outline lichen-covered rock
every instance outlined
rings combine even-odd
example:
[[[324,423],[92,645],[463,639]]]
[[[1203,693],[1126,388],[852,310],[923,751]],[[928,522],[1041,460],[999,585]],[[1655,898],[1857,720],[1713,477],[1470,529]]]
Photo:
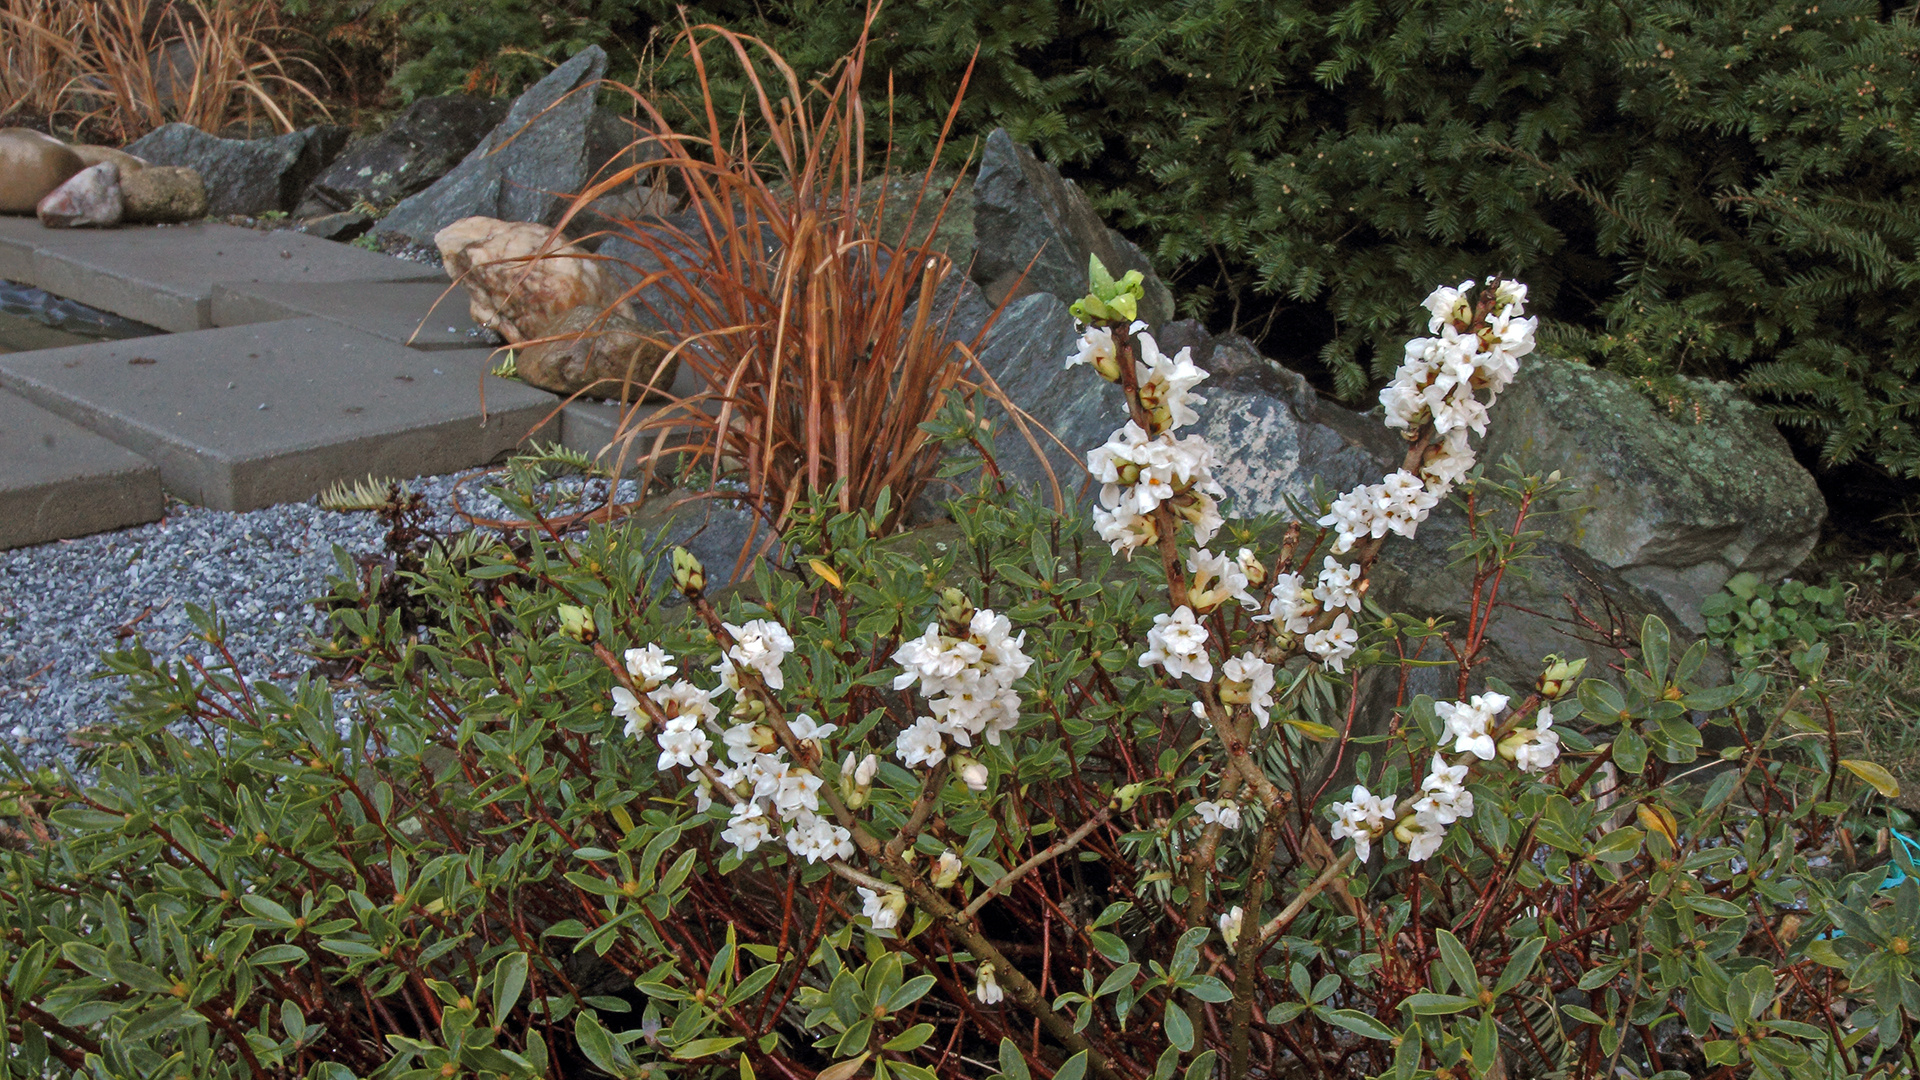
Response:
[[[471,316],[476,323],[500,333],[510,344],[545,336],[563,313],[582,307],[632,318],[629,307],[614,303],[619,294],[602,265],[580,248],[558,241],[547,226],[474,216],[451,224],[434,236],[449,277],[461,284],[469,294]]]
[[[124,150],[155,165],[181,166],[197,171],[205,185],[209,212],[216,215],[249,215],[291,211],[309,182],[336,157],[346,141],[347,129],[325,124],[266,139],[229,139],[217,137],[186,123],[169,123],[128,145]]]
[[[627,401],[656,400],[665,397],[678,372],[678,358],[662,363],[667,348],[657,336],[645,333],[633,320],[606,314],[598,307],[579,307],[563,313],[546,328],[545,339],[517,351],[514,364],[519,377],[529,384],[558,394]]]
[[[581,190],[590,172],[590,123],[594,113],[594,93],[607,64],[606,54],[597,46],[588,46],[518,97],[506,115],[454,168],[430,186],[400,202],[376,227],[375,235],[400,237],[421,244],[455,221],[473,216],[550,225],[557,221],[568,196]]]
[[[295,215],[304,218],[351,210],[359,202],[378,207],[390,206],[432,185],[471,152],[490,131],[503,120],[510,106],[506,102],[455,94],[419,99],[376,134],[353,142],[307,187]]]
[[[208,211],[208,198],[205,185],[198,172],[190,168],[177,166],[147,166],[121,175],[121,190],[125,208],[125,221],[132,223],[159,224],[193,221],[205,217]]]
[[[1578,548],[1662,600],[1695,633],[1704,628],[1699,606],[1737,572],[1751,572],[1769,580],[1790,573],[1811,551],[1826,515],[1826,506],[1812,476],[1795,460],[1785,440],[1760,410],[1727,384],[1688,380],[1673,412],[1661,407],[1625,377],[1539,354],[1524,361],[1520,375],[1492,411],[1483,461],[1496,462],[1510,455],[1525,473],[1560,472],[1576,489],[1561,500],[1561,510],[1587,509],[1544,520],[1549,537]]]
[[[0,128],[0,213],[21,214],[34,213],[38,204],[52,192],[87,165],[73,150],[60,141],[42,133],[23,128]]]
[[[109,160],[81,170],[41,200],[35,210],[41,224],[47,228],[109,227],[118,225],[122,221],[123,207],[117,166]]]
[[[1004,129],[996,129],[987,138],[974,184],[974,260],[971,274],[995,303],[1012,293],[1018,279],[1018,294],[1048,292],[1071,304],[1088,291],[1089,255],[1097,255],[1116,278],[1130,270],[1140,270],[1146,278],[1146,293],[1139,316],[1154,326],[1174,318],[1172,294],[1157,277],[1142,250],[1104,224],[1075,182],[1063,179],[1057,169],[1011,138]]]

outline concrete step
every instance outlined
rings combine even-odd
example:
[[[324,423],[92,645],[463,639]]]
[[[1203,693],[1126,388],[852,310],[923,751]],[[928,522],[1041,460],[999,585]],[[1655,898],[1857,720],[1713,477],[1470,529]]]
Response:
[[[377,282],[356,281],[325,283],[289,282],[215,283],[211,303],[211,316],[215,326],[231,326],[310,316],[323,318],[421,350],[486,348],[491,337],[470,318],[467,292],[442,277],[433,281]]]
[[[404,281],[445,280],[436,268],[292,232],[266,232],[214,223],[99,229],[46,229],[33,218],[0,218],[0,277],[32,284],[53,293],[176,333],[212,327],[213,282],[332,283],[355,281]]]
[[[489,376],[489,349],[419,352],[326,319],[306,318],[0,356],[0,385],[156,463],[165,489],[187,501],[220,509],[244,510],[311,497],[335,481],[375,474],[401,476],[446,472],[484,464],[521,443],[533,425],[553,411],[558,399],[544,391]]]
[[[164,507],[159,470],[148,461],[12,393],[0,389],[0,550],[127,527],[159,519]]]

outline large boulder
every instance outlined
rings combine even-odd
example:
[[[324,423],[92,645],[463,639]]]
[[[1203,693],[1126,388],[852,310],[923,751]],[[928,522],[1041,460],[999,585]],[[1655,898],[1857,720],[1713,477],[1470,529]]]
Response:
[[[305,187],[339,154],[349,132],[344,128],[325,124],[265,139],[228,139],[210,135],[187,123],[170,123],[127,145],[125,151],[154,165],[179,166],[195,170],[205,183],[209,213],[220,216],[292,211]]]
[[[564,313],[581,307],[631,318],[627,305],[616,302],[620,291],[598,261],[583,250],[558,240],[547,226],[477,217],[460,220],[441,230],[434,238],[449,277],[463,286],[470,296],[470,315],[475,322],[502,335],[510,344],[545,337]]]
[[[606,54],[597,46],[589,46],[523,93],[511,106],[505,118],[454,168],[429,187],[403,200],[376,226],[376,235],[430,245],[435,234],[456,221],[473,216],[551,225],[558,220],[568,196],[581,190],[589,175],[591,152],[589,144],[595,92],[607,64]]]
[[[1116,278],[1130,270],[1140,270],[1146,279],[1146,294],[1139,317],[1156,326],[1174,318],[1172,294],[1156,275],[1142,250],[1103,223],[1079,187],[999,128],[987,138],[974,184],[974,260],[971,274],[995,303],[1008,296],[1046,291],[1070,303],[1088,292],[1089,255],[1097,255]]]
[[[339,157],[311,182],[294,214],[305,219],[348,210],[363,202],[379,208],[393,205],[433,184],[465,158],[508,114],[508,102],[455,94],[419,99],[376,134],[351,142]]]
[[[17,214],[33,214],[40,202],[88,164],[70,148],[58,140],[38,132],[23,128],[0,128],[0,213]]]
[[[1543,521],[1550,538],[1576,547],[1664,602],[1695,633],[1705,629],[1699,606],[1736,573],[1750,572],[1769,579],[1785,576],[1806,558],[1819,536],[1827,508],[1813,478],[1794,458],[1784,438],[1760,410],[1727,384],[1687,379],[1668,409],[1621,376],[1536,353],[1492,411],[1484,459],[1494,463],[1510,455],[1525,473],[1560,472],[1573,486],[1557,507],[1568,512]]]

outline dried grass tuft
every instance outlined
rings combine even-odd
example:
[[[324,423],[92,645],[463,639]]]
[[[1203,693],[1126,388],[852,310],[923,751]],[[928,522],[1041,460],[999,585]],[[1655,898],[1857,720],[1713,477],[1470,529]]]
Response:
[[[6,41],[0,89],[10,90],[10,108],[66,117],[72,127],[98,138],[126,141],[171,121],[182,121],[211,132],[264,119],[283,131],[295,130],[290,110],[298,100],[325,114],[320,98],[293,73],[318,78],[318,69],[305,59],[282,52],[273,45],[288,35],[271,0],[169,0],[156,7],[147,0],[0,0],[0,40]]]
[[[952,194],[932,195],[932,180],[966,85],[961,81],[931,162],[911,200],[902,246],[890,248],[877,235],[892,183],[867,183],[867,115],[859,93],[867,44],[865,34],[844,59],[808,87],[767,43],[715,26],[690,26],[678,36],[697,74],[704,131],[676,131],[650,96],[630,87],[644,133],[634,156],[655,159],[608,173],[575,200],[573,211],[640,178],[686,199],[686,208],[673,218],[623,223],[616,232],[643,250],[652,266],[628,265],[639,280],[622,299],[648,311],[671,331],[681,363],[698,376],[702,390],[648,415],[631,409],[616,438],[620,460],[631,460],[636,444],[653,447],[647,465],[694,466],[711,478],[706,495],[749,501],[776,530],[808,492],[834,492],[841,508],[874,507],[887,489],[894,521],[936,472],[939,448],[921,426],[934,418],[952,391],[976,387],[967,377],[977,341],[951,342],[928,303],[944,277],[964,272],[933,244]],[[722,99],[738,92],[748,104],[741,122],[728,123]],[[723,80],[713,75],[707,53],[716,47],[731,62]]]

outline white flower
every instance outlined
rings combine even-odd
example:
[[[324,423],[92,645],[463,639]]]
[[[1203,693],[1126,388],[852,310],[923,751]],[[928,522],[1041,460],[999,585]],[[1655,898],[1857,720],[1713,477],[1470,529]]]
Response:
[[[1247,704],[1263,728],[1269,722],[1276,682],[1273,665],[1252,651],[1229,659],[1222,666],[1222,675],[1228,685],[1223,685],[1222,697],[1238,704]]]
[[[1024,632],[1014,635],[1009,618],[986,608],[974,612],[964,638],[944,635],[937,624],[930,625],[922,637],[905,643],[892,657],[905,668],[892,684],[899,690],[919,681],[921,693],[926,696],[939,732],[952,736],[959,745],[972,746],[974,738],[983,735],[989,743],[997,745],[1001,735],[1018,724],[1019,696],[1010,687],[1030,669],[1031,659],[1023,652]]]
[[[1449,766],[1437,752],[1433,757],[1430,770],[1421,785],[1423,796],[1412,805],[1417,813],[1429,815],[1440,824],[1446,825],[1472,816],[1474,809],[1474,796],[1464,786],[1468,771],[1467,765]]]
[[[1343,612],[1325,629],[1308,635],[1304,642],[1305,648],[1335,672],[1344,673],[1344,661],[1354,653],[1358,638],[1357,632],[1348,628],[1348,615]]]
[[[1496,748],[1492,735],[1495,717],[1507,707],[1508,699],[1497,692],[1474,696],[1468,703],[1436,703],[1435,712],[1446,724],[1447,736],[1456,740],[1454,750],[1458,753],[1472,752],[1482,760],[1492,760],[1496,753]]]
[[[1362,571],[1359,563],[1343,565],[1329,555],[1325,560],[1313,594],[1328,610],[1347,608],[1357,613],[1362,609],[1362,598],[1355,584],[1361,579]]]
[[[707,764],[711,741],[696,717],[682,715],[668,720],[656,738],[662,752],[656,768],[663,770],[676,766],[690,767]]]
[[[823,741],[837,730],[837,724],[819,724],[807,714],[799,713],[789,723],[789,729],[796,742]]]
[[[1353,840],[1358,861],[1365,861],[1370,855],[1372,840],[1394,814],[1395,796],[1378,797],[1371,794],[1364,786],[1355,785],[1350,802],[1332,804],[1335,819],[1329,833],[1334,841],[1347,837]]]
[[[1067,359],[1064,366],[1069,369],[1077,365],[1091,363],[1098,369],[1102,366],[1102,361],[1112,361],[1116,355],[1116,345],[1111,328],[1105,327],[1091,327],[1082,334],[1074,354]],[[1119,370],[1109,367],[1110,372]]]
[[[769,727],[751,723],[732,725],[723,732],[722,740],[727,749],[727,758],[738,764],[744,764],[774,745],[775,735]]]
[[[1218,925],[1230,952],[1237,952],[1237,942],[1243,929],[1244,913],[1243,908],[1237,905],[1218,918]]]
[[[1542,705],[1538,711],[1534,727],[1514,734],[1527,736],[1513,748],[1513,759],[1517,767],[1526,772],[1540,772],[1552,767],[1560,753],[1558,733],[1551,730],[1553,719],[1550,706]]]
[[[614,717],[626,720],[625,733],[631,737],[638,737],[644,733],[650,719],[640,704],[638,697],[631,691],[624,687],[615,686],[611,693],[614,704],[613,709]]]
[[[1173,430],[1198,421],[1198,414],[1191,408],[1191,404],[1204,404],[1206,399],[1191,393],[1192,388],[1208,377],[1208,373],[1192,363],[1190,348],[1182,348],[1173,358],[1162,354],[1151,334],[1142,332],[1137,336],[1139,360],[1136,364],[1140,401],[1162,430]]]
[[[980,1003],[988,1005],[996,1004],[1003,1000],[1005,995],[995,976],[995,966],[991,963],[981,963],[978,968],[978,979],[975,996]]]
[[[1466,309],[1465,293],[1472,288],[1474,282],[1470,279],[1461,283],[1458,287],[1441,286],[1433,291],[1421,304],[1431,312],[1429,333],[1439,333],[1446,324],[1456,321],[1463,321],[1471,314]]]
[[[1224,519],[1215,496],[1196,487],[1188,492],[1188,500],[1174,505],[1176,512],[1190,523],[1193,533],[1193,539],[1196,544],[1204,545],[1212,539],[1224,525]]]
[[[855,852],[850,832],[825,818],[804,811],[796,820],[786,837],[787,846],[793,854],[811,863],[837,858],[850,858]]]
[[[901,732],[896,741],[896,753],[908,767],[923,765],[930,767],[937,766],[946,756],[939,725],[931,716],[920,716],[914,724]]]
[[[1407,857],[1414,862],[1425,861],[1438,851],[1445,839],[1446,827],[1435,818],[1425,813],[1418,813],[1402,820],[1395,829],[1395,835],[1402,843],[1407,845]]]
[[[1430,489],[1438,498],[1467,476],[1476,463],[1476,458],[1469,444],[1466,430],[1457,429],[1448,433],[1428,453],[1420,471]]]
[[[678,717],[686,718],[697,724],[703,724],[718,717],[718,709],[712,703],[709,695],[690,682],[683,679],[668,685],[657,687],[648,694],[649,699],[655,703],[669,720]]]
[[[770,689],[783,689],[784,681],[780,666],[795,645],[787,631],[776,622],[757,618],[742,625],[723,624],[735,642],[727,651],[727,657],[735,664],[755,670]]]
[[[733,806],[728,828],[721,833],[722,839],[736,846],[742,854],[753,852],[760,844],[770,841],[773,835],[770,823],[761,808],[753,801],[744,801]]]
[[[1189,575],[1189,604],[1199,613],[1211,612],[1230,599],[1239,601],[1246,609],[1257,609],[1260,605],[1247,591],[1248,579],[1240,561],[1201,548],[1190,551],[1187,561]]]
[[[1290,633],[1303,635],[1310,629],[1313,616],[1319,612],[1318,603],[1306,587],[1302,575],[1292,572],[1279,574],[1274,580],[1267,614],[1255,617],[1257,621],[1276,621]]]
[[[969,789],[978,792],[986,790],[990,777],[990,772],[987,766],[977,761],[972,761],[962,767],[959,771],[959,775]]]
[[[1148,651],[1140,656],[1139,663],[1143,668],[1162,664],[1170,677],[1190,676],[1203,681],[1210,681],[1213,674],[1212,663],[1205,649],[1208,633],[1207,629],[1197,622],[1191,609],[1183,605],[1170,614],[1162,613],[1154,616],[1155,625],[1148,635]]]
[[[897,926],[907,906],[907,901],[903,893],[895,888],[880,892],[857,886],[857,891],[862,898],[863,904],[862,914],[868,917],[875,929],[890,929]]]
[[[929,624],[923,637],[906,641],[890,658],[904,668],[903,673],[893,680],[893,689],[905,689],[917,681],[923,682],[923,693],[930,695],[939,693],[971,667],[980,662],[982,654],[980,647],[969,640],[947,637],[941,634],[938,624]]]
[[[942,852],[932,868],[932,883],[937,888],[943,889],[950,888],[957,882],[964,867],[963,860],[950,850]]]
[[[1113,554],[1125,553],[1130,561],[1134,551],[1157,542],[1158,530],[1151,517],[1129,510],[1110,510],[1097,506],[1093,512],[1093,522],[1097,533],[1104,542],[1108,542]]]
[[[1231,800],[1222,800],[1221,802],[1203,801],[1196,803],[1194,808],[1197,815],[1207,824],[1218,824],[1230,831],[1239,829],[1242,821],[1241,809]]]
[[[670,662],[673,658],[657,644],[651,644],[643,648],[626,649],[624,656],[626,670],[641,686],[642,691],[650,691],[679,670]]]
[[[784,819],[795,820],[803,813],[812,813],[818,811],[818,791],[823,785],[823,779],[804,769],[789,768],[779,778],[777,785],[770,794],[776,809]]]

